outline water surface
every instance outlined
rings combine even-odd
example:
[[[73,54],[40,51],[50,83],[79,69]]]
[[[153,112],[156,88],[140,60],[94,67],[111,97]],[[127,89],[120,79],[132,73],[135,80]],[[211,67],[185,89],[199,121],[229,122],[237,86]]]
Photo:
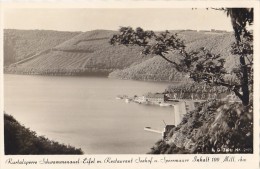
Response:
[[[131,96],[144,94],[148,92],[162,92],[170,83],[160,83],[110,79],[102,77],[69,77],[47,76],[9,75],[4,75],[4,106],[7,113],[12,115],[21,123],[32,130],[36,131],[38,135],[44,135],[53,140],[63,143],[82,148],[83,152],[89,154],[143,154],[148,152],[155,142],[161,138],[161,134],[147,132],[143,130],[144,127],[149,126],[156,129],[162,130],[164,126],[163,120],[168,124],[173,124],[174,120],[174,113],[172,107],[165,107],[141,105],[133,103],[128,104],[121,100],[115,100],[116,96],[125,94]]]

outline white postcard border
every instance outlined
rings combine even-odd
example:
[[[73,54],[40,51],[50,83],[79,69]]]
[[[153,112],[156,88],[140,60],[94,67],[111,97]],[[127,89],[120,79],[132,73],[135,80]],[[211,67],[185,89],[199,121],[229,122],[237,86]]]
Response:
[[[1,25],[0,23],[1,30],[1,67],[3,68],[3,10],[7,8],[191,8],[198,7],[196,8],[217,7],[254,7],[255,16],[254,21],[254,36],[255,40],[254,45],[254,53],[255,51],[254,60],[254,110],[254,154],[240,154],[230,155],[238,159],[241,157],[246,159],[248,162],[234,163],[218,163],[210,162],[206,163],[192,162],[183,163],[179,162],[165,163],[161,162],[149,164],[149,162],[145,163],[137,163],[140,159],[151,158],[159,160],[166,158],[171,159],[188,159],[191,161],[196,156],[206,158],[206,157],[213,158],[219,158],[224,159],[224,157],[228,155],[220,154],[208,155],[180,155],[176,154],[170,155],[86,155],[73,156],[63,155],[20,155],[10,156],[4,155],[3,132],[3,116],[0,117],[1,121],[1,158],[1,168],[6,169],[18,169],[24,168],[28,169],[43,168],[75,168],[96,168],[94,169],[103,168],[157,168],[198,168],[219,168],[223,167],[228,168],[237,168],[235,169],[244,168],[259,168],[259,78],[258,78],[260,70],[259,51],[259,36],[260,38],[259,27],[260,16],[259,9],[259,1],[148,1],[129,1],[125,2],[121,1],[91,1],[74,3],[70,2],[54,2],[42,3],[31,2],[27,3],[1,3]],[[47,164],[29,165],[9,165],[5,162],[10,158],[28,161],[42,161],[43,159],[56,160],[76,160],[78,159],[83,160],[86,158],[90,158],[103,161],[102,164],[94,164],[62,165],[51,165]],[[114,164],[104,163],[104,161],[107,157],[122,159],[133,159],[136,163],[129,164]],[[1,95],[1,112],[3,112],[3,70],[2,68],[0,77],[1,83],[0,91]]]

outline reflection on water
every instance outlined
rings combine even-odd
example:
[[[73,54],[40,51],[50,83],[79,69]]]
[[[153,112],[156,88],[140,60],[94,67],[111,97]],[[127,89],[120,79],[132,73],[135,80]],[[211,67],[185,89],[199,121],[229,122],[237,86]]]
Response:
[[[130,96],[143,94],[149,92],[162,92],[167,87],[168,83],[159,83],[109,79],[100,77],[62,77],[40,76],[10,75],[4,75],[4,101],[5,111],[9,114],[13,115],[16,119],[27,127],[35,131],[40,135],[44,135],[49,138],[67,144],[82,148],[85,153],[98,154],[142,154],[147,153],[154,143],[161,138],[160,134],[144,131],[143,128],[149,126],[153,128],[162,130],[164,126],[163,120],[168,124],[173,124],[174,120],[174,113],[172,107],[165,107],[142,105],[131,103],[127,104],[122,100],[115,100],[116,96],[125,94]]]

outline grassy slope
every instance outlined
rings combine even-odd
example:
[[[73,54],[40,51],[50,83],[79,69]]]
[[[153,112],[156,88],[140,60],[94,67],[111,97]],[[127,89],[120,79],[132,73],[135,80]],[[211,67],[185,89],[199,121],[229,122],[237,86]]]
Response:
[[[172,66],[161,58],[157,56],[157,57],[152,58],[141,63],[140,64],[131,66],[123,70],[118,70],[110,74],[110,77],[115,78],[127,79],[144,80],[150,80],[173,81],[177,81],[186,79],[184,74],[178,72],[174,70]],[[230,53],[230,45],[233,41],[233,36],[231,33],[219,34],[212,34],[188,31],[189,32],[179,32],[179,37],[184,39],[188,51],[196,49],[201,47],[205,47],[215,53],[221,54],[226,60],[226,65],[229,70],[237,64],[238,62],[237,58],[234,58]],[[173,59],[171,60],[176,60],[176,58],[181,57],[176,53],[167,57]]]
[[[78,32],[63,32],[59,31],[41,30],[23,30],[5,29],[4,32],[4,66],[7,66],[13,63],[21,60],[36,54],[47,49],[49,49],[69,39],[78,34],[80,33]]]
[[[15,66],[9,67],[8,72],[12,72],[34,74],[78,74],[92,72],[100,72],[107,73],[111,72],[116,69],[123,69],[136,62],[141,62],[149,57],[140,55],[140,48],[136,47],[114,46],[110,45],[109,42],[110,37],[115,33],[114,31],[98,30],[94,30],[96,31],[91,31],[80,34],[61,44],[54,47],[49,51],[45,53],[39,55],[25,62],[18,64]]]
[[[35,132],[30,130],[30,129],[25,127],[22,125],[10,115],[4,114],[4,128],[5,150],[5,154],[8,155],[13,155],[42,154],[83,154],[82,150],[71,146],[69,146],[53,141],[50,140],[45,137],[41,136],[37,136]]]

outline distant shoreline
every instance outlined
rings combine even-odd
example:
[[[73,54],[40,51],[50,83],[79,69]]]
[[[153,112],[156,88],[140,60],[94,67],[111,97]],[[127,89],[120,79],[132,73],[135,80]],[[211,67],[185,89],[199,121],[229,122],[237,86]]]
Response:
[[[72,74],[66,73],[62,74],[44,74],[28,73],[16,73],[4,72],[4,75],[24,75],[41,76],[51,76],[72,77],[102,77],[111,79],[126,80],[137,81],[148,82],[165,83],[172,83],[177,84],[182,83],[187,81],[175,81],[159,80],[154,80],[144,79],[146,80],[140,79],[141,80],[133,79],[129,79],[117,78],[111,77],[110,78],[109,73],[103,72],[105,73],[100,72],[102,73],[99,72],[95,74],[89,72],[80,74]]]
[[[4,74],[21,75],[31,75],[48,76],[89,76],[93,77],[91,76],[102,77],[108,77],[109,73],[107,72],[57,72],[59,73],[55,72],[51,73],[52,72],[48,73],[33,73],[19,72],[15,72],[15,73],[8,71],[7,72],[5,69]]]

